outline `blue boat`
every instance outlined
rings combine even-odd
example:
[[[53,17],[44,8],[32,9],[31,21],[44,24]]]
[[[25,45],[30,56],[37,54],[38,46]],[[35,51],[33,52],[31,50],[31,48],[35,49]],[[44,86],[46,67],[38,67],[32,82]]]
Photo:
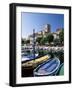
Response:
[[[57,58],[53,58],[55,59],[50,59],[45,62],[37,67],[34,71],[34,76],[44,76],[49,75],[47,76],[51,75],[55,75],[56,72],[60,65],[60,60]]]

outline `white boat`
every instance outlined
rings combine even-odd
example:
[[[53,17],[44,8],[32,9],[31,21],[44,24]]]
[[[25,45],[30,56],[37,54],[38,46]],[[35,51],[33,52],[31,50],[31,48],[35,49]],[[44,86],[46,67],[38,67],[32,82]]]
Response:
[[[28,61],[34,59],[34,55],[33,54],[31,55],[23,56],[21,60],[23,62],[24,61]],[[38,54],[35,54],[35,58],[38,57]]]

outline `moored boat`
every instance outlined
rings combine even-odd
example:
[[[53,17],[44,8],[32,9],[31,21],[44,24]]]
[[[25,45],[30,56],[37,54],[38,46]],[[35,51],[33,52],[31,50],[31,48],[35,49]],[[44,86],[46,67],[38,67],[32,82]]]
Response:
[[[49,60],[48,60],[42,64],[40,65],[35,69],[34,70],[34,76],[42,76],[51,75],[55,75],[55,73],[59,67],[60,65],[60,60],[58,58],[54,58]]]
[[[34,55],[32,53],[31,55],[27,55],[26,57],[26,55],[22,56],[22,62],[32,60],[34,59]],[[35,54],[35,58],[38,57],[38,54]]]

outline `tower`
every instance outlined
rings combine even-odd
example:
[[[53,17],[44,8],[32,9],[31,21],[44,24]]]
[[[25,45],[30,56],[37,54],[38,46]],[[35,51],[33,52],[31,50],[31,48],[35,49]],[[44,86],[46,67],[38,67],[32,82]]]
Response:
[[[46,24],[44,28],[44,31],[47,33],[51,32],[51,25],[50,24]]]

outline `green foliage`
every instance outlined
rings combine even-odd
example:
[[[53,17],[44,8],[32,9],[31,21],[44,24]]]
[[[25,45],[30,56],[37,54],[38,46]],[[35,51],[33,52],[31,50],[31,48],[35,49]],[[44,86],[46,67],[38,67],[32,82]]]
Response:
[[[26,44],[29,44],[30,42],[30,40],[26,40]]]
[[[22,39],[21,40],[22,45],[27,44],[31,43],[30,42],[30,40]]]
[[[62,30],[59,35],[60,42],[63,43],[64,41],[64,30]]]
[[[41,49],[38,51],[39,55],[40,56],[42,56],[48,54],[50,53],[46,50]]]
[[[46,45],[45,44],[47,41],[46,37],[43,37],[40,42],[42,45]]]
[[[44,54],[44,50],[40,49],[42,50],[39,50],[38,54],[39,52],[39,56],[43,56]]]
[[[55,46],[60,44],[60,40],[58,39],[54,39],[53,41]]]
[[[23,46],[26,42],[26,40],[22,38],[21,41],[21,42]]]
[[[48,34],[46,37],[48,43],[54,42],[53,41],[54,37],[52,34]]]
[[[54,36],[52,34],[48,34],[48,35],[45,36],[47,37],[39,37],[36,39],[36,43],[37,42],[42,45],[46,45],[44,44],[53,42]]]
[[[38,42],[40,45],[40,40],[41,42],[42,37],[37,37],[36,42]]]

